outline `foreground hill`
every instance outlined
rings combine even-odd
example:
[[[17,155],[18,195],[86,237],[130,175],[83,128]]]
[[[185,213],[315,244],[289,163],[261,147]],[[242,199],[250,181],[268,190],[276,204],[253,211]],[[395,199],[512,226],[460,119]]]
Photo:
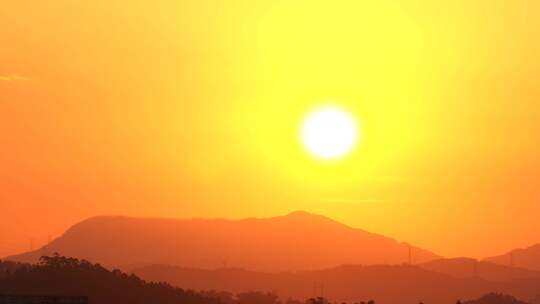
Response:
[[[418,265],[427,270],[447,274],[459,278],[476,277],[493,281],[502,281],[533,278],[540,278],[540,272],[522,268],[506,266],[484,261],[480,261],[469,258],[455,258],[451,259],[440,259],[420,264]]]
[[[173,219],[110,217],[94,217],[73,226],[62,236],[39,250],[7,258],[15,261],[36,262],[40,256],[57,252],[63,255],[90,260],[114,267],[127,265],[162,264],[180,265],[188,267],[213,269],[225,265],[263,271],[280,271],[318,269],[333,267],[343,264],[399,264],[407,261],[409,248],[407,244],[400,243],[390,238],[349,227],[325,217],[302,212],[295,212],[285,216],[261,219],[228,220],[220,219]],[[419,263],[439,258],[434,253],[411,246],[413,261]]]
[[[473,299],[490,292],[500,292],[516,296],[521,299],[528,300],[533,298],[539,293],[540,279],[515,280],[502,282],[489,281],[478,278],[457,278],[447,275],[426,270],[418,266],[400,265],[391,266],[387,265],[361,266],[352,265],[317,271],[270,273],[255,272],[238,269],[222,269],[212,270],[192,269],[161,265],[153,265],[132,270],[136,275],[148,280],[169,282],[170,284],[196,290],[214,289],[237,293],[251,290],[270,291],[275,291],[284,299],[289,298],[304,299],[310,297],[323,295],[332,301],[341,302],[357,302],[363,300],[376,299],[377,303],[399,304],[424,302],[425,303],[455,303],[459,299]]]
[[[70,296],[87,296],[90,303],[111,304],[143,304],[147,303],[164,304],[301,304],[316,304],[335,303],[336,299],[356,299],[349,303],[357,303],[366,299],[375,299],[377,304],[394,304],[417,303],[418,299],[427,303],[456,304],[456,296],[464,296],[476,294],[485,289],[505,289],[481,280],[461,280],[426,271],[414,266],[345,266],[322,271],[312,272],[269,274],[243,272],[251,275],[252,289],[258,289],[260,285],[265,289],[286,288],[290,291],[300,291],[299,295],[306,292],[311,296],[323,293],[329,300],[318,298],[310,298],[304,302],[304,298],[292,299],[281,301],[276,293],[255,291],[241,292],[234,294],[224,291],[196,291],[173,287],[166,283],[155,283],[142,280],[133,274],[129,275],[117,270],[110,271],[100,265],[77,259],[58,256],[42,257],[40,264],[15,264],[0,261],[0,267],[4,275],[0,277],[0,294]],[[484,296],[477,300],[463,303],[470,304],[525,304],[510,296],[492,293]],[[189,276],[193,274],[196,282],[198,272],[215,275],[213,271],[203,270],[190,270]],[[221,277],[221,284],[225,284],[232,278],[226,275]],[[312,282],[318,290],[309,291]],[[243,271],[233,270],[237,276]],[[282,299],[286,298],[287,294],[282,294]],[[179,268],[170,268],[175,272]],[[223,273],[231,271],[226,269]]]
[[[484,259],[487,261],[503,265],[513,265],[513,266],[525,268],[533,270],[540,271],[540,244],[535,244],[535,245],[522,249],[515,249],[505,254]]]
[[[26,295],[79,296],[87,296],[90,303],[109,304],[136,304],[140,303],[171,304],[181,303],[186,304],[221,304],[218,300],[193,291],[189,291],[173,287],[164,283],[148,283],[133,275],[128,275],[119,271],[110,271],[100,266],[75,259],[56,256],[52,257],[44,257],[41,264],[35,265],[18,265],[14,271],[10,271],[0,278],[0,294]],[[0,261],[0,269],[12,268],[13,264],[7,264]]]

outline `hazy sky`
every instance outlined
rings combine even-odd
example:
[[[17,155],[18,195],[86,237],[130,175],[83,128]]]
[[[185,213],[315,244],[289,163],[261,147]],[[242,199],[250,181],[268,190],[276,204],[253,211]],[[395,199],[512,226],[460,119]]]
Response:
[[[483,257],[540,241],[540,105],[540,2],[535,0],[436,1],[394,0],[370,1],[257,0],[141,1],[117,0],[75,1],[6,0],[0,7],[0,256],[26,250],[59,235],[72,224],[89,216],[104,214],[179,217],[267,217],[301,209],[323,214],[352,226],[404,240],[442,255]],[[299,123],[309,110],[330,102],[348,109],[361,125],[361,142],[352,155],[334,164],[322,163],[305,152],[298,138]]]

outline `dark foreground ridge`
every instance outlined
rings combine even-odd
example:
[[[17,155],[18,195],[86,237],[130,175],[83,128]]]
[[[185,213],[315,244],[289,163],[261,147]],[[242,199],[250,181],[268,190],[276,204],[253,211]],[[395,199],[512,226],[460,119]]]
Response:
[[[4,295],[0,294],[0,304],[88,304],[88,297],[80,296],[48,296],[26,295]]]
[[[0,269],[7,269],[0,278],[0,294],[9,295],[69,296],[87,296],[90,303],[102,304],[143,303],[170,304],[174,303],[191,304],[220,304],[219,300],[201,294],[196,292],[171,286],[165,283],[148,283],[133,275],[129,275],[117,270],[110,271],[97,264],[93,264],[87,261],[55,255],[51,257],[42,257],[40,263],[35,265],[19,264],[14,267],[0,267]]]
[[[147,282],[132,274],[130,275],[117,270],[110,271],[99,265],[83,260],[54,255],[42,257],[39,264],[28,264],[8,262],[0,262],[0,304],[71,303],[63,301],[69,297],[87,297],[89,304],[308,304],[333,304],[337,303],[366,304],[405,304],[412,303],[455,304],[457,298],[468,299],[481,296],[461,296],[457,297],[436,295],[452,287],[452,281],[444,280],[448,276],[441,274],[433,274],[414,266],[373,266],[357,268],[351,266],[328,271],[306,273],[298,275],[308,277],[315,275],[319,279],[334,277],[338,283],[327,287],[361,290],[351,301],[339,301],[326,290],[325,293],[331,300],[311,294],[306,297],[295,298],[308,300],[302,301],[270,291],[268,287],[263,285],[261,289],[237,292],[219,291],[211,285],[203,286],[200,291],[189,290],[163,283]],[[466,304],[538,304],[538,298],[525,303],[510,296],[492,293],[473,301],[457,301]],[[409,282],[396,289],[391,279],[400,275]],[[414,274],[425,273],[427,281],[422,284],[422,279]],[[431,281],[435,276],[441,278],[440,285]],[[386,281],[386,287],[377,287],[380,280]],[[305,286],[309,289],[313,288],[313,278],[309,278],[310,286]],[[285,282],[293,285],[294,278]],[[229,278],[221,276],[221,280],[226,282]],[[5,295],[27,296],[21,298]],[[192,280],[197,280],[197,276],[190,276]],[[458,281],[471,284],[472,281]],[[336,277],[334,271],[341,273]],[[350,280],[345,279],[350,276]]]

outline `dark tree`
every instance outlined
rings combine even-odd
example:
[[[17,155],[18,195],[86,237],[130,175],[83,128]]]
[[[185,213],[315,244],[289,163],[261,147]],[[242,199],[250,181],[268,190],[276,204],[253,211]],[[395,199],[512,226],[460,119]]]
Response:
[[[148,283],[133,275],[129,275],[118,270],[110,271],[97,264],[93,264],[87,261],[55,255],[50,257],[42,257],[40,263],[36,265],[25,265],[16,268],[14,272],[0,278],[0,294],[41,295],[88,296],[90,303],[109,304],[144,304],[148,303],[163,304],[221,304],[218,299],[207,297],[200,293],[173,287],[165,283]]]
[[[329,303],[327,299],[323,297],[315,297],[313,298],[308,298],[310,299],[306,300],[306,304],[327,304]]]
[[[495,293],[491,293],[485,295],[478,299],[464,302],[464,304],[528,304],[515,298],[511,296]]]

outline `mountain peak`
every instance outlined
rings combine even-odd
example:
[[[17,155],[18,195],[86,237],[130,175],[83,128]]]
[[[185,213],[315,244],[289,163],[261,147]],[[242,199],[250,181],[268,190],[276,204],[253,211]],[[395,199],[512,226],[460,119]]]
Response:
[[[297,211],[293,211],[285,215],[284,217],[293,218],[318,218],[323,217],[323,216],[315,214],[302,210],[295,210]]]
[[[106,265],[117,266],[139,264],[166,264],[207,269],[221,267],[225,260],[229,266],[262,271],[276,271],[318,269],[332,267],[342,264],[400,264],[407,261],[408,248],[392,239],[359,229],[354,229],[324,216],[302,211],[296,211],[286,215],[269,218],[252,218],[237,220],[177,219],[114,217],[95,217],[81,222],[73,226],[62,236],[44,248],[17,256],[11,257],[12,260],[35,262],[42,255],[55,252],[65,255],[94,261]],[[415,249],[416,262],[425,262],[439,257],[429,251]]]
[[[283,216],[279,216],[272,219],[280,219],[289,222],[296,222],[300,224],[321,225],[325,226],[328,225],[351,229],[345,224],[344,224],[325,216],[301,210],[297,210],[289,213]]]
[[[287,214],[286,216],[312,216],[313,214],[308,212],[304,210],[297,210],[293,211]]]

